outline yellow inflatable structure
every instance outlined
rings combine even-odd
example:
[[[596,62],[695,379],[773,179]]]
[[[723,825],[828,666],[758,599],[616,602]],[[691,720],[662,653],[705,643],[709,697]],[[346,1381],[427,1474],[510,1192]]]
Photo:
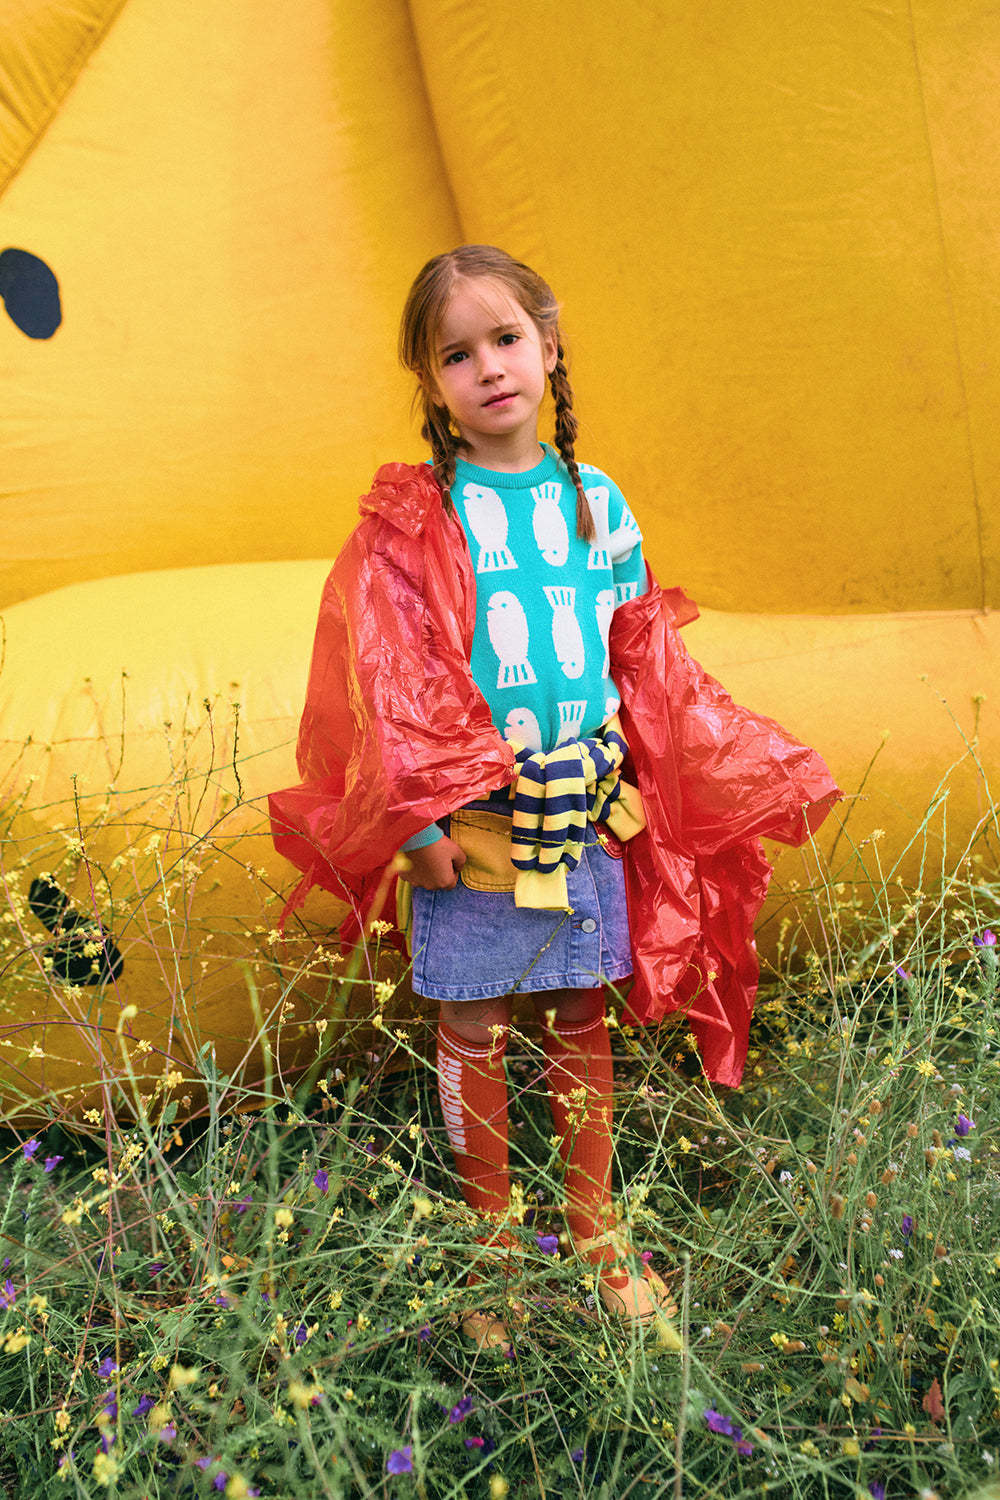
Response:
[[[612,472],[638,511],[654,571],[702,604],[688,646],[734,693],[820,747],[852,800],[837,859],[882,827],[882,865],[946,862],[989,845],[998,752],[1000,399],[1000,132],[996,117],[1000,23],[988,0],[922,0],[808,13],[794,1],[604,6],[563,0],[499,11],[462,0],[259,0],[250,8],[218,0],[14,0],[4,6],[0,71],[0,595],[6,627],[0,705],[4,976],[0,993],[0,1095],[9,1120],[100,1107],[109,1058],[137,1095],[168,1092],[214,1052],[219,1073],[288,1074],[313,1055],[335,979],[307,934],[269,942],[292,878],[265,836],[262,794],[295,778],[292,752],[321,580],[378,462],[421,455],[394,346],[405,289],[426,257],[465,239],[496,242],[539,267],[563,297],[582,432],[577,452]],[[275,1045],[247,1056],[263,1017]],[[320,925],[342,914],[316,905]]]

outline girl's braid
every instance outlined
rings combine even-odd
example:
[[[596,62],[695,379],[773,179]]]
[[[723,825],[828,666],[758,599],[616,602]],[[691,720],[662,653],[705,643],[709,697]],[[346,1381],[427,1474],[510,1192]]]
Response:
[[[572,407],[573,398],[561,342],[557,346],[557,361],[549,377],[550,387],[555,404],[555,443],[576,490],[577,496],[576,520],[578,537],[592,543],[596,540],[596,528],[574,455],[574,446],[579,426]]]
[[[426,403],[426,416],[422,428],[422,436],[431,448],[434,475],[441,487],[445,512],[454,515],[454,508],[450,493],[456,470],[456,460],[461,441],[451,430],[450,416],[446,408],[428,399]]]

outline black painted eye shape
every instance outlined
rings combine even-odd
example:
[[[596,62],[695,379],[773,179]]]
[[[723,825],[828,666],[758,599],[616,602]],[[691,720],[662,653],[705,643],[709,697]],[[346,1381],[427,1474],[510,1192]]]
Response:
[[[124,970],[124,960],[110,933],[99,921],[80,914],[70,905],[69,897],[47,876],[33,879],[27,900],[32,913],[57,940],[43,951],[43,960],[51,960],[50,971],[58,980],[75,985],[98,985],[117,979]]]
[[[0,296],[12,321],[29,338],[41,340],[51,338],[61,324],[62,314],[58,280],[47,264],[37,256],[18,248],[8,248],[0,252]]]

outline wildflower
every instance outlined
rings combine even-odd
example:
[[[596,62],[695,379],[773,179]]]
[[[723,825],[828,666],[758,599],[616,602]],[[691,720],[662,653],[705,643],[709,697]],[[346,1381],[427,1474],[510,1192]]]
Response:
[[[228,1482],[228,1477],[225,1471],[220,1470],[216,1475],[213,1481],[213,1488],[217,1491],[221,1492],[226,1489]]]
[[[23,1143],[22,1149],[25,1160],[31,1160],[40,1147],[41,1142],[35,1138]]]
[[[112,1356],[108,1355],[98,1363],[96,1372],[99,1378],[108,1378],[118,1369],[117,1365]]]
[[[16,1288],[13,1282],[9,1278],[5,1280],[2,1292],[0,1292],[0,1307],[5,1308],[12,1308],[16,1303]]]
[[[309,1331],[304,1323],[300,1323],[295,1333],[295,1342],[297,1346],[303,1345],[307,1340],[309,1336]]]
[[[148,1414],[153,1408],[156,1403],[153,1398],[147,1395],[143,1395],[136,1407],[132,1409],[131,1415],[135,1418],[141,1418]]]
[[[465,1395],[451,1410],[449,1416],[449,1420],[451,1424],[456,1424],[462,1421],[473,1409],[473,1398],[469,1395]]]
[[[733,1423],[727,1418],[710,1407],[703,1414],[707,1425],[711,1431],[728,1436],[733,1436]]]
[[[972,1152],[966,1148],[956,1146],[953,1150],[953,1155],[956,1161],[966,1161],[971,1162],[972,1158]],[[950,1178],[955,1174],[949,1174]]]
[[[558,1252],[559,1242],[558,1237],[553,1234],[535,1236],[536,1243],[541,1252],[546,1255],[554,1255]]]
[[[464,1445],[466,1449],[479,1448],[484,1446],[484,1438],[475,1436],[473,1437],[468,1437],[464,1439]]]
[[[274,1218],[275,1224],[280,1228],[289,1228],[294,1222],[294,1216],[291,1211],[285,1208],[281,1208],[275,1211]]]
[[[56,1155],[54,1156],[45,1158],[44,1163],[44,1169],[45,1173],[51,1173],[58,1164],[64,1159],[62,1155]]]
[[[914,1229],[914,1221],[911,1215],[904,1215],[901,1224],[901,1232],[905,1240],[908,1240]]]
[[[933,1078],[935,1074],[936,1070],[935,1064],[929,1059],[923,1059],[916,1064],[916,1071],[922,1076],[926,1078]]]
[[[991,930],[985,929],[982,934],[973,938],[973,945],[981,948],[997,946],[997,937]]]
[[[412,1445],[403,1448],[391,1451],[386,1463],[386,1470],[388,1474],[395,1475],[413,1473],[412,1452]]]
[[[965,1138],[971,1130],[975,1129],[975,1122],[970,1119],[964,1114],[959,1114],[955,1124],[955,1130],[957,1136]]]
[[[871,1481],[868,1487],[869,1493],[872,1497],[872,1500],[885,1500],[886,1492],[885,1485],[880,1481]]]
[[[577,1448],[571,1452],[570,1456],[573,1463],[583,1463],[585,1454],[583,1448]]]
[[[902,1259],[904,1252],[898,1248],[891,1248],[888,1252],[889,1256],[894,1259]]]
[[[431,1323],[428,1323],[419,1330],[419,1338],[421,1342],[425,1342],[431,1338],[432,1334],[432,1327]]]
[[[319,1168],[315,1174],[312,1180],[321,1193],[327,1194],[329,1190],[329,1178],[326,1169]]]

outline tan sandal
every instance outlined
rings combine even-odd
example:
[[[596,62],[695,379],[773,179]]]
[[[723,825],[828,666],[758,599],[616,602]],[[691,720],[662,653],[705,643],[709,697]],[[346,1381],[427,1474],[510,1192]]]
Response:
[[[501,1316],[489,1310],[482,1311],[473,1310],[461,1315],[461,1331],[464,1337],[482,1351],[496,1350],[506,1358],[510,1358],[514,1352],[513,1340],[507,1324]]]
[[[619,1229],[614,1228],[598,1236],[577,1238],[573,1242],[576,1253],[590,1264],[597,1276],[597,1290],[605,1310],[617,1316],[632,1318],[645,1325],[662,1318],[667,1323],[679,1313],[667,1283],[647,1264],[643,1264],[641,1276],[628,1269],[628,1261],[638,1259],[637,1253]],[[589,1260],[590,1252],[610,1246],[616,1253],[615,1261]]]
[[[495,1349],[509,1359],[514,1353],[514,1346],[507,1320],[495,1311],[487,1308],[469,1310],[460,1314],[460,1325],[463,1336],[481,1350]],[[481,1287],[485,1293],[484,1277],[480,1268],[489,1268],[495,1274],[505,1261],[509,1264],[511,1259],[519,1255],[519,1247],[514,1242],[507,1244],[490,1243],[485,1246],[486,1253],[469,1274],[467,1285],[471,1288]],[[509,1311],[522,1326],[527,1320],[527,1311],[522,1303],[512,1298],[504,1297]]]

